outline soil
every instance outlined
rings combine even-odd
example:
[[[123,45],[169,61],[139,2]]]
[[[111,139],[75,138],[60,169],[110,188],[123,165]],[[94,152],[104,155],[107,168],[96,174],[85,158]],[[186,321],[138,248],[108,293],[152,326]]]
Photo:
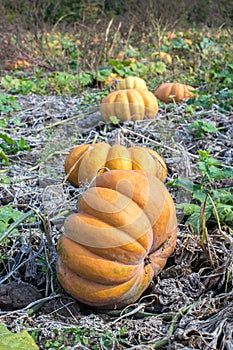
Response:
[[[139,301],[123,310],[108,310],[102,311],[86,306],[65,293],[56,278],[56,244],[63,231],[63,224],[66,217],[76,209],[77,199],[85,188],[77,189],[73,187],[66,181],[63,167],[65,156],[73,145],[105,141],[113,144],[116,140],[126,145],[138,144],[142,146],[153,147],[164,157],[168,167],[168,182],[178,177],[185,177],[197,183],[200,182],[200,174],[197,168],[198,150],[210,150],[212,155],[227,167],[233,164],[232,134],[233,130],[233,117],[231,113],[221,113],[215,106],[210,110],[202,110],[187,116],[184,105],[160,107],[157,119],[132,122],[126,122],[119,125],[107,124],[102,121],[98,106],[89,108],[83,106],[81,97],[61,96],[41,96],[31,94],[15,96],[23,110],[11,114],[7,122],[7,132],[15,141],[22,137],[30,144],[30,150],[21,151],[9,156],[10,166],[3,166],[4,174],[10,178],[10,184],[1,184],[0,205],[12,205],[24,213],[33,212],[14,229],[1,246],[0,293],[0,319],[13,331],[18,331],[20,327],[29,330],[37,330],[37,343],[41,349],[63,349],[97,349],[131,349],[204,349],[228,350],[233,349],[233,288],[232,231],[226,226],[220,229],[216,223],[209,227],[204,241],[201,234],[195,234],[190,226],[186,225],[184,214],[178,210],[179,225],[177,245],[175,252],[168,260],[167,265],[142,296]],[[221,130],[217,133],[198,137],[187,127],[195,120],[202,120],[210,122]],[[191,196],[187,191],[171,187],[169,189],[176,203],[191,202]],[[227,189],[233,184],[227,180],[216,185]],[[63,336],[63,345],[55,347],[54,342]],[[63,332],[69,328],[76,331]],[[48,346],[48,340],[54,344]]]

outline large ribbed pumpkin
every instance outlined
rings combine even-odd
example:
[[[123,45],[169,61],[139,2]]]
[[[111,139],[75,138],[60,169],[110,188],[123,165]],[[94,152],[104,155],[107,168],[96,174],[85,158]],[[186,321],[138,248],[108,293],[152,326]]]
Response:
[[[138,170],[110,170],[97,177],[95,184],[83,193],[78,203],[78,213],[72,214],[66,219],[64,227],[64,234],[60,239],[57,246],[58,257],[57,270],[58,279],[65,290],[80,301],[86,304],[99,308],[120,308],[136,301],[149,285],[155,275],[159,273],[166,263],[167,259],[174,250],[176,243],[177,222],[174,204],[172,198],[163,183],[153,175]]]
[[[195,90],[194,87],[188,85],[177,83],[172,83],[168,82],[162,84],[157,88],[155,92],[155,96],[161,101],[166,102],[164,103],[180,102],[184,99],[188,99],[194,96],[192,90]]]
[[[152,119],[157,115],[158,111],[158,104],[157,99],[152,92],[144,89],[126,89],[112,92],[105,97],[102,101],[100,107],[101,114],[104,120],[109,121],[111,116],[115,116],[121,121],[134,120],[142,120],[147,118]]]
[[[142,78],[134,76],[128,76],[128,77],[118,82],[118,83],[116,86],[116,90],[131,89],[143,89],[148,90],[146,83]]]
[[[74,147],[67,156],[65,160],[65,171],[68,176],[68,180],[73,186],[78,187],[85,182],[90,183],[97,173],[100,168],[106,167],[111,170],[144,170],[158,177],[161,181],[165,180],[167,173],[167,168],[164,161],[157,152],[148,148],[137,146],[130,147],[128,148],[122,145],[116,144],[112,146],[104,142],[92,144],[93,145],[87,144],[79,145]]]

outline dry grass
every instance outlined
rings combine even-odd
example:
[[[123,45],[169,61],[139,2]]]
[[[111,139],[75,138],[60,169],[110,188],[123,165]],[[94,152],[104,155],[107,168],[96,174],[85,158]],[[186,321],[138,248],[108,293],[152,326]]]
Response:
[[[178,215],[180,220],[177,247],[175,252],[164,269],[136,304],[128,306],[125,310],[113,311],[103,313],[82,304],[65,294],[56,279],[56,243],[63,230],[63,223],[66,216],[75,209],[76,201],[85,188],[76,189],[64,181],[64,157],[74,144],[89,143],[103,141],[113,143],[117,140],[126,145],[137,144],[154,148],[164,157],[169,169],[168,180],[182,175],[197,181],[200,175],[197,170],[197,149],[211,149],[213,155],[227,165],[232,162],[231,143],[229,139],[232,130],[231,115],[223,115],[216,109],[202,111],[202,117],[218,126],[218,122],[227,127],[227,132],[209,136],[204,139],[195,139],[187,130],[187,120],[184,107],[180,105],[176,109],[160,108],[158,116],[155,120],[146,120],[138,122],[126,122],[119,126],[106,124],[101,120],[98,107],[89,109],[81,110],[81,98],[50,96],[44,97],[31,94],[26,96],[19,96],[18,101],[22,107],[22,111],[17,113],[21,122],[15,129],[13,122],[14,116],[9,120],[8,125],[12,138],[24,137],[31,145],[31,151],[18,153],[10,158],[12,165],[0,171],[11,178],[11,186],[2,186],[0,200],[2,205],[11,205],[25,212],[32,210],[35,221],[24,221],[18,227],[19,234],[9,233],[7,240],[1,243],[0,302],[0,322],[4,322],[13,332],[23,328],[30,330],[38,329],[38,343],[41,349],[46,349],[46,340],[54,340],[61,336],[68,349],[94,349],[96,343],[98,349],[209,349],[228,350],[232,349],[233,296],[232,289],[233,284],[232,238],[229,227],[222,227],[225,236],[215,227],[207,231],[207,239],[203,242],[200,236],[194,235],[191,229],[183,224],[183,215]],[[174,200],[178,203],[191,200],[189,193],[171,189]],[[78,328],[84,343],[75,343],[73,331],[62,333],[67,328]],[[190,119],[200,118],[200,114],[196,113]],[[124,327],[127,329],[121,336],[119,332]],[[106,345],[106,335],[112,342]],[[58,330],[58,335],[54,335],[54,330]]]

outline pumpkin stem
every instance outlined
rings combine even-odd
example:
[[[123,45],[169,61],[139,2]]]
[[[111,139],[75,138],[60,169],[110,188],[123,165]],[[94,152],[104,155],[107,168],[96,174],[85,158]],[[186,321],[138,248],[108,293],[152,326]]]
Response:
[[[148,256],[146,256],[144,260],[144,262],[145,266],[146,266],[152,263],[150,257]]]
[[[97,176],[107,171],[109,171],[111,170],[107,167],[100,167],[96,172],[95,176],[94,176],[90,182],[89,187],[91,187],[93,183],[96,179]]]

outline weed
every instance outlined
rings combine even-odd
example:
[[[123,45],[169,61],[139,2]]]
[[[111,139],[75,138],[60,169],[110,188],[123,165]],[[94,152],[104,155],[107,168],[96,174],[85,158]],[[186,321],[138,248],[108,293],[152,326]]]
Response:
[[[0,174],[0,186],[3,185],[10,185],[11,181],[10,177],[6,175]]]
[[[67,328],[60,331],[57,329],[53,329],[53,340],[47,340],[45,346],[51,350],[56,349],[63,349],[63,350],[67,349],[71,346],[77,345],[79,344],[94,350],[98,350],[101,346],[96,342],[101,341],[103,348],[109,348],[114,346],[115,342],[124,342],[124,336],[126,332],[126,327],[122,327],[116,334],[107,329],[100,333],[94,330],[85,330],[74,327],[71,328]]]
[[[120,121],[118,117],[116,116],[110,116],[109,121],[110,119],[110,122],[114,125],[119,125]]]
[[[188,126],[188,130],[192,131],[194,133],[195,137],[203,137],[208,133],[217,133],[218,131],[218,129],[212,124],[208,122],[198,120],[196,121],[195,121]]]
[[[208,109],[213,107],[214,106],[220,110],[220,112],[226,113],[227,112],[232,110],[233,106],[233,90],[231,90],[227,88],[224,89],[217,92],[205,92],[199,91],[198,94],[198,98],[195,97],[188,100],[187,103],[186,109],[191,109],[191,111],[197,110]]]
[[[0,326],[0,348],[3,349],[16,349],[20,350],[24,349],[33,350],[39,350],[39,348],[34,341],[34,340],[26,330],[23,330],[19,333],[13,333],[10,331],[8,329],[5,325],[1,323]]]
[[[9,165],[9,160],[8,155],[17,153],[20,151],[26,150],[30,150],[30,146],[29,145],[23,137],[15,141],[11,137],[6,134],[0,133],[0,139],[2,139],[2,141],[0,144],[0,160],[2,157],[2,164]]]
[[[9,96],[5,94],[0,94],[0,113],[2,114],[6,114],[10,113],[14,111],[19,111],[21,110],[21,106],[15,101],[17,99],[13,96]]]
[[[24,213],[18,210],[13,208],[10,206],[4,206],[0,208],[0,237],[11,224],[15,222],[19,219],[24,215]],[[17,234],[19,230],[15,229],[16,230],[12,231],[13,234]]]
[[[197,184],[190,180],[179,178],[168,184],[171,185],[181,187],[192,193],[192,203],[185,203],[177,204],[177,208],[183,209],[186,217],[186,223],[191,225],[196,233],[201,231],[203,219],[211,225],[215,225],[219,219],[220,225],[230,225],[233,221],[233,205],[232,188],[218,188],[219,182],[229,178],[233,180],[233,169],[230,167],[223,167],[219,161],[210,156],[210,152],[199,150],[199,154],[198,167],[201,173],[201,182]]]

